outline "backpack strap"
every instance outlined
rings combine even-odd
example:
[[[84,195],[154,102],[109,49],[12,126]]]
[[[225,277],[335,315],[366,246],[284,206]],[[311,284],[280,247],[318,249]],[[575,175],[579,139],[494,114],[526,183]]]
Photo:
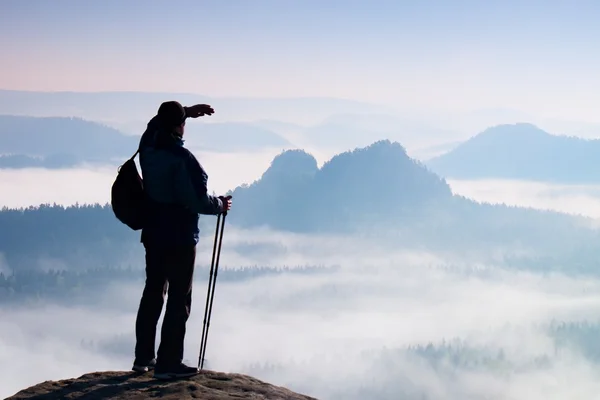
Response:
[[[131,160],[132,160],[138,155],[140,150],[139,151],[139,147],[130,159]]]
[[[135,157],[139,154],[140,149],[138,148],[136,151],[128,160],[118,167],[117,172],[119,173],[121,169],[127,162],[132,161],[133,161]]]

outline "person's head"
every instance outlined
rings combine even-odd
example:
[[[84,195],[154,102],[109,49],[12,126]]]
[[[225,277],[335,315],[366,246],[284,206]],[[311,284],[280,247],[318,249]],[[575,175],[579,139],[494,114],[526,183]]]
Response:
[[[184,107],[178,101],[168,101],[162,103],[159,108],[157,114],[161,124],[165,129],[182,137],[184,133],[186,114]]]

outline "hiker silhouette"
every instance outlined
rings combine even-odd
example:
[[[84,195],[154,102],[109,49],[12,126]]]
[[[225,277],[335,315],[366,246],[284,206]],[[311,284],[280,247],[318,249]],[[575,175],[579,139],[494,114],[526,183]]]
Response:
[[[196,158],[184,145],[183,138],[187,119],[214,114],[213,108],[205,103],[184,108],[178,101],[168,101],[161,104],[156,115],[148,122],[147,127],[140,140],[139,157],[146,200],[145,213],[141,239],[145,249],[146,279],[136,319],[136,340],[133,370],[143,372],[153,369],[155,378],[165,379],[190,376],[198,373],[198,368],[187,366],[183,361],[186,324],[191,311],[193,275],[199,234],[199,214],[219,215],[227,212],[231,207],[231,197],[209,195],[207,187],[208,175]],[[168,292],[168,296],[158,352],[155,353],[156,327]]]

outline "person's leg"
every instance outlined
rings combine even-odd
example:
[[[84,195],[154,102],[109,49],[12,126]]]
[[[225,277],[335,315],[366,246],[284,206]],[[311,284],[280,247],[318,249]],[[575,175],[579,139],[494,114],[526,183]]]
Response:
[[[154,367],[156,363],[155,358],[155,349],[156,327],[161,314],[168,285],[166,272],[165,255],[162,249],[151,246],[146,246],[146,280],[136,319],[136,338],[134,370],[143,372]]]
[[[192,287],[196,250],[196,246],[179,246],[173,250],[169,258],[170,262],[167,268],[167,276],[169,283],[167,304],[161,332],[161,342],[158,350],[157,365],[155,371],[155,376],[161,378],[179,377],[192,375],[198,372],[197,368],[186,366],[182,364],[184,353],[184,342],[186,330],[186,324],[190,314],[192,298]]]

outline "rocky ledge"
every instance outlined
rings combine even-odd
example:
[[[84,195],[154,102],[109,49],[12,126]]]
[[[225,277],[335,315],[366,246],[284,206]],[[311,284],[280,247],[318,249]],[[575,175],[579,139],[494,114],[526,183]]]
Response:
[[[4,400],[47,400],[54,399],[77,400],[108,400],[112,399],[129,400],[144,400],[152,398],[158,398],[169,400],[203,399],[208,400],[245,399],[294,400],[316,400],[315,398],[299,394],[282,387],[275,386],[246,375],[230,373],[225,373],[203,370],[196,377],[165,381],[153,379],[152,373],[142,373],[118,371],[96,372],[83,375],[79,378],[56,381],[47,381],[23,390]]]

